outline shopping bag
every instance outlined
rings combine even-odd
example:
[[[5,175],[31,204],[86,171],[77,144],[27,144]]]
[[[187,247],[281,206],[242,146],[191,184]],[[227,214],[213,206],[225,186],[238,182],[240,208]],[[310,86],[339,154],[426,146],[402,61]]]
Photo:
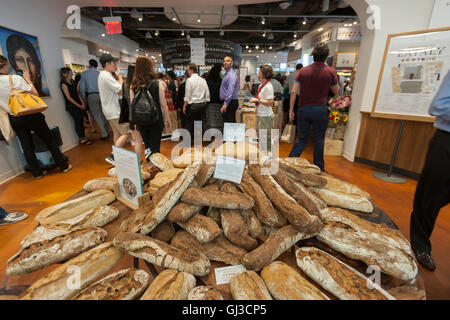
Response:
[[[0,140],[5,140],[8,143],[12,141],[16,135],[10,123],[9,117],[7,113],[2,110],[0,110],[0,132],[3,139],[0,136]]]
[[[291,120],[285,127],[282,134],[280,141],[283,142],[290,143],[294,142],[296,133],[296,127]]]

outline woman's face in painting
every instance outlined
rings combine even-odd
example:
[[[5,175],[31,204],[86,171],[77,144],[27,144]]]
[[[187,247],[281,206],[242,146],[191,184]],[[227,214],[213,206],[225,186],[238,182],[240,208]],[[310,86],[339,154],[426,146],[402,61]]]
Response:
[[[18,70],[27,71],[30,73],[30,77],[33,83],[37,80],[36,66],[33,60],[31,55],[23,49],[19,49],[15,54],[14,58],[17,69]]]

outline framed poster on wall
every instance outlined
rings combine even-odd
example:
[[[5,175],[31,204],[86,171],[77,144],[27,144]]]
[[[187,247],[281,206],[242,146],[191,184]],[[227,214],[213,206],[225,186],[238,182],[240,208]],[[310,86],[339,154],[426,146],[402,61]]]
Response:
[[[337,52],[336,51],[334,60],[335,66],[335,68],[346,68],[353,69],[357,61],[357,52]]]
[[[427,113],[433,99],[442,82],[442,80],[450,69],[450,27],[444,28],[396,34],[392,34],[388,36],[371,115],[375,117],[379,117],[406,120],[433,122],[434,118]]]
[[[50,96],[50,93],[44,68],[43,62],[37,37],[6,28],[0,26],[0,54],[8,59],[10,65],[10,69],[13,73],[17,73],[20,70],[29,72],[34,86],[41,97],[46,97]]]

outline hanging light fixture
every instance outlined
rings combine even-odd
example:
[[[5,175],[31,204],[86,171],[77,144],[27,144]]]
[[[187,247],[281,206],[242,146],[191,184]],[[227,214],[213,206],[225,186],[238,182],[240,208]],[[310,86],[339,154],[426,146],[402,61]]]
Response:
[[[172,21],[176,21],[176,17],[174,17],[173,16]]]
[[[257,45],[256,44],[255,49],[259,49],[259,46]]]
[[[197,23],[201,23],[201,18],[200,13],[197,18]]]
[[[262,25],[266,24],[265,23],[265,19],[266,18],[262,17],[261,22]]]
[[[158,36],[159,35],[159,31],[157,29],[155,32],[155,36]]]
[[[306,25],[307,21],[306,17],[305,17],[302,23],[304,25]]]
[[[252,52],[250,48],[248,51],[250,54]]]
[[[269,46],[269,50],[272,50],[272,46]]]
[[[184,30],[181,31],[181,36],[184,36]]]
[[[152,38],[152,36],[150,32],[148,30],[145,35],[145,38],[150,39]]]
[[[261,51],[261,53],[264,53],[265,52],[263,48]]]
[[[269,40],[273,40],[274,38],[273,33],[269,33],[268,38]]]
[[[294,34],[294,38],[297,38],[297,33],[295,32]]]
[[[264,30],[263,37],[266,37],[266,32]]]
[[[249,49],[249,47],[250,46],[246,45],[246,49]]]
[[[353,23],[355,26],[357,24],[357,20],[356,19]]]

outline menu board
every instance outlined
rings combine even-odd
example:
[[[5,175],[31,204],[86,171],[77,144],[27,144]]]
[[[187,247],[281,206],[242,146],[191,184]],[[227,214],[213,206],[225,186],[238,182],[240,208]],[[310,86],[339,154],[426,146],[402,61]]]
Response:
[[[450,28],[437,29],[389,35],[387,42],[372,111],[372,116],[397,119],[433,122],[434,118],[427,113],[434,97],[450,67]]]
[[[205,39],[203,38],[191,38],[190,40],[191,56],[191,63],[194,63],[198,65],[205,65]]]

